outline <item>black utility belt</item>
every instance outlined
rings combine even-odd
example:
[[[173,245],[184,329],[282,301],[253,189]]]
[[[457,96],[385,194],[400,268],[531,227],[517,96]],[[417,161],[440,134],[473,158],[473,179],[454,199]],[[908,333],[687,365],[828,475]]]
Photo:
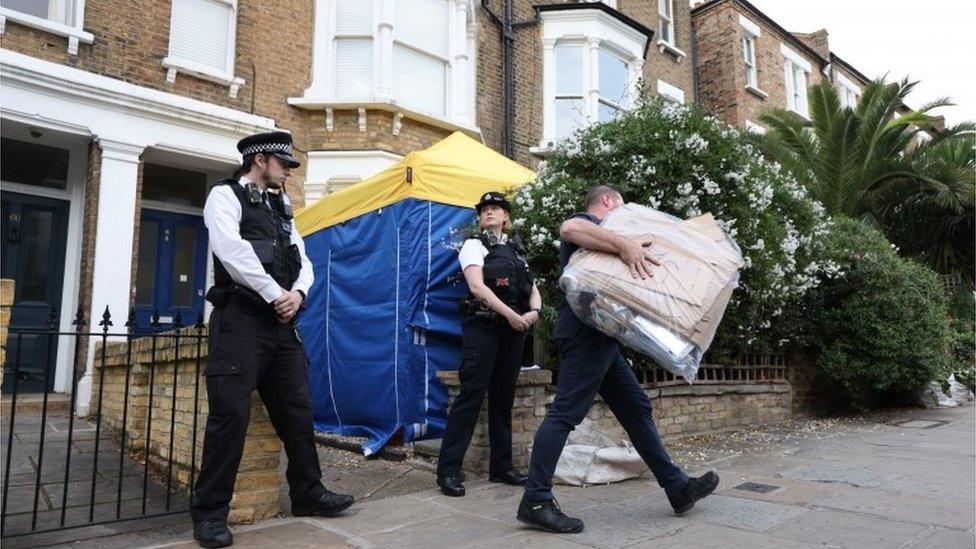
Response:
[[[209,289],[205,298],[217,308],[222,308],[227,306],[231,301],[235,301],[250,311],[258,316],[266,316],[272,318],[277,318],[273,305],[268,303],[256,292],[238,284],[234,283],[229,286],[223,287],[214,286]]]
[[[502,316],[490,308],[482,301],[472,296],[468,296],[459,300],[459,311],[463,318],[471,318],[488,321],[501,322],[505,320]],[[525,310],[521,310],[521,308],[508,305],[519,314],[524,314]]]

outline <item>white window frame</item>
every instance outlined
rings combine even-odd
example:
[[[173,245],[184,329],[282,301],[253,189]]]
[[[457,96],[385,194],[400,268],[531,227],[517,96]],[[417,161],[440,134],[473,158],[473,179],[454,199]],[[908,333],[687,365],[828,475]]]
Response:
[[[638,82],[642,75],[644,50],[648,40],[645,35],[600,9],[547,10],[541,13],[543,54],[543,134],[539,147],[534,147],[529,150],[541,157],[548,153],[557,140],[555,112],[556,88],[556,78],[555,47],[565,44],[579,44],[583,49],[581,72],[586,125],[596,123],[599,119],[600,92],[599,87],[599,52],[603,49],[624,61],[627,67],[629,78],[626,109],[632,108],[639,96]]]
[[[58,22],[24,13],[0,6],[0,34],[4,34],[7,20],[26,26],[64,37],[68,38],[67,52],[71,55],[77,55],[80,43],[90,44],[94,43],[94,34],[83,30],[85,5],[85,0],[68,0],[70,8],[70,21],[66,23]]]
[[[678,48],[675,33],[674,0],[658,0],[658,16],[659,20],[658,35],[659,37],[656,43],[661,53],[667,52],[673,55],[679,63],[686,56],[685,52]],[[666,34],[670,38],[666,40],[662,37]]]
[[[309,151],[307,155],[306,178],[303,187],[306,207],[325,196],[343,189],[369,178],[400,161],[402,156],[382,150],[351,150],[349,151]]]
[[[748,132],[756,134],[762,135],[766,134],[767,130],[765,127],[746,118],[745,123],[745,128]]]
[[[861,88],[855,83],[840,72],[835,72],[835,80],[841,106],[855,109],[862,93]]]
[[[809,121],[809,109],[807,93],[808,81],[807,77],[812,71],[812,65],[795,51],[781,43],[781,52],[784,57],[784,81],[786,96],[786,105],[787,109],[799,115]]]
[[[685,94],[683,90],[665,81],[658,79],[657,82],[657,90],[658,94],[667,99],[682,104],[685,102]]]
[[[397,38],[395,31],[393,37],[393,47],[397,46],[411,50],[415,53],[437,60],[443,63],[445,67],[444,112],[440,113],[429,112],[428,114],[439,117],[445,117],[450,113],[451,103],[449,96],[451,92],[451,77],[452,75],[450,54],[451,44],[450,35],[458,30],[452,29],[452,13],[449,6],[448,19],[448,32],[449,36],[447,53],[446,57],[428,50],[415,44],[411,44]],[[394,100],[396,97],[396,89],[393,90]],[[453,5],[454,1],[449,1],[449,4]],[[460,100],[465,100],[462,96]]]
[[[752,21],[740,14],[739,19],[740,26],[744,29],[740,43],[742,50],[744,63],[746,67],[746,78],[745,89],[762,100],[767,99],[769,94],[759,88],[758,79],[758,64],[756,50],[758,44],[758,40],[761,35],[761,28]]]
[[[212,2],[229,8],[228,15],[227,57],[224,70],[216,70],[211,67],[186,59],[182,59],[172,54],[172,34],[170,33],[168,54],[162,61],[162,66],[167,69],[166,82],[175,83],[176,76],[180,71],[205,80],[228,86],[230,98],[236,98],[240,89],[245,83],[244,79],[234,75],[236,60],[236,41],[238,6],[238,0],[201,0]],[[175,6],[171,10],[171,20],[176,17]]]
[[[311,83],[302,96],[289,98],[287,103],[300,108],[326,111],[327,121],[331,119],[334,110],[378,109],[395,113],[396,121],[404,117],[449,130],[460,130],[481,139],[480,131],[476,125],[476,101],[477,9],[474,0],[444,0],[449,3],[448,26],[448,48],[445,103],[445,114],[431,113],[397,102],[393,81],[393,47],[395,43],[427,55],[433,55],[426,51],[396,40],[395,0],[361,0],[372,3],[373,15],[373,83],[371,91],[362,97],[337,97],[334,52],[336,0],[315,0],[315,10],[312,71]],[[365,120],[361,111],[360,129],[365,132]],[[400,131],[397,122],[394,131]]]
[[[599,66],[597,66],[597,73],[596,87],[598,91],[597,102],[597,121],[599,118],[599,107],[602,103],[618,112],[628,111],[632,106],[633,98],[633,93],[628,90],[629,93],[620,101],[605,96],[599,85]],[[629,78],[632,78],[632,72],[630,64],[627,59],[627,53],[620,54],[618,49],[604,45],[599,48],[605,53],[616,58],[624,63]],[[631,82],[628,87],[632,87],[633,83]],[[597,54],[599,58],[599,49]]]

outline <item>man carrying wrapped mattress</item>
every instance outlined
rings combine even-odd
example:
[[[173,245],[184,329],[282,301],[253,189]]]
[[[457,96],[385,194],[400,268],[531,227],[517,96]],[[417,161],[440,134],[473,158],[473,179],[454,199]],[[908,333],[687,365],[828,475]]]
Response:
[[[561,357],[555,397],[534,439],[527,485],[516,516],[520,521],[552,533],[577,533],[583,530],[583,522],[562,513],[552,494],[552,477],[569,432],[583,421],[598,392],[624,428],[634,446],[664,490],[676,514],[687,512],[699,500],[712,493],[720,481],[715,471],[692,479],[670,460],[653,420],[650,401],[621,352],[620,342],[584,323],[567,302],[560,309],[553,336]],[[601,185],[589,191],[586,200],[586,211],[572,216],[561,227],[560,264],[565,269],[573,253],[580,249],[618,256],[615,267],[627,270],[634,281],[646,281],[653,278],[661,263],[652,251],[652,241],[627,238],[600,226],[607,214],[623,206],[622,194],[610,187]]]

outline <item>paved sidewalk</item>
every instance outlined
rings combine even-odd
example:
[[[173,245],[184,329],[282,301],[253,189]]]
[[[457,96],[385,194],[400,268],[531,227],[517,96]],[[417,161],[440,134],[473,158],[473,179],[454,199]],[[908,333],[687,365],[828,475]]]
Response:
[[[457,547],[643,547],[688,549],[698,547],[904,547],[973,548],[976,505],[976,453],[974,407],[952,409],[901,411],[864,419],[798,423],[797,430],[742,433],[676,444],[676,459],[697,474],[714,467],[723,479],[718,491],[685,516],[675,518],[661,489],[648,479],[584,488],[556,487],[562,509],[586,521],[586,530],[579,535],[554,536],[527,529],[514,519],[520,489],[472,480],[465,498],[446,498],[433,489],[362,503],[335,519],[277,519],[235,529],[235,547]],[[145,546],[153,543],[182,548],[196,547],[186,527],[86,541],[82,546],[101,547]]]

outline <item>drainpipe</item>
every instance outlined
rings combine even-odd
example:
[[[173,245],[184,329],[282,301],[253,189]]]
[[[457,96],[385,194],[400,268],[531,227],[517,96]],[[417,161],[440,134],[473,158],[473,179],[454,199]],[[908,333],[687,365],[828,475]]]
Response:
[[[512,58],[515,40],[515,29],[536,25],[539,20],[538,12],[533,19],[519,22],[514,22],[514,0],[503,0],[504,18],[500,17],[491,10],[488,0],[481,0],[481,5],[491,20],[500,29],[502,50],[502,75],[503,79],[502,102],[503,117],[502,140],[502,152],[507,158],[514,159],[513,142],[513,134],[515,102],[514,79]]]

